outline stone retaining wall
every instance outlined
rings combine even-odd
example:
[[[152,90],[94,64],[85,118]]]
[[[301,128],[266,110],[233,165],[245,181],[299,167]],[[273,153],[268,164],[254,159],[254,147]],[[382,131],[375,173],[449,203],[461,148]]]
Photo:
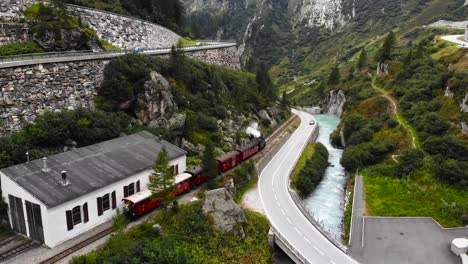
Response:
[[[0,24],[0,45],[16,42],[24,41],[28,39],[28,35],[29,29],[27,25],[23,24],[1,23]]]
[[[96,95],[96,89],[101,83],[103,79],[103,72],[106,61],[86,61],[80,62],[42,64],[17,68],[0,69],[0,116],[3,121],[3,125],[0,129],[0,134],[6,133],[18,130],[21,126],[21,119],[28,121],[32,121],[40,114],[46,110],[50,110],[84,108],[92,108],[94,98]]]
[[[180,36],[172,31],[159,25],[139,19],[94,9],[71,5],[67,5],[69,9],[74,16],[79,17],[93,29],[100,38],[107,41],[115,46],[126,49],[131,49],[136,47],[149,48],[163,48],[170,47],[178,43]],[[24,18],[23,12],[26,8],[36,2],[41,2],[41,0],[0,0],[0,21],[18,21]]]
[[[94,108],[93,102],[97,93],[97,89],[101,84],[103,80],[104,69],[109,60],[90,60],[84,61],[38,64],[34,65],[0,69],[0,116],[2,123],[0,130],[0,135],[16,131],[21,128],[21,119],[32,121],[41,113],[47,110],[73,109],[80,108]],[[206,50],[187,53],[187,56],[191,56],[207,63],[234,69],[240,68],[239,58],[235,47],[205,51]]]
[[[69,6],[69,10],[77,17],[79,17],[93,29],[101,39],[105,40],[115,46],[126,49],[131,49],[136,47],[147,48],[166,48],[178,44],[180,36],[172,31],[156,24],[138,19],[97,10],[75,6]]]

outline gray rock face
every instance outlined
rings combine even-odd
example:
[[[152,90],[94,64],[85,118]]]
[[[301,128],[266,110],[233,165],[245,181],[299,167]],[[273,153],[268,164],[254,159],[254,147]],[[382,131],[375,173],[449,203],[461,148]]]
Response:
[[[342,90],[334,91],[336,90],[331,90],[328,96],[325,100],[325,101],[321,102],[322,106],[322,108],[326,113],[330,114],[334,114],[338,116],[339,118],[342,115],[344,106],[346,102],[346,97],[343,91]]]
[[[97,52],[103,50],[98,40],[94,38],[86,38],[84,30],[79,27],[76,27],[71,29],[61,29],[57,31],[52,30],[48,30],[44,32],[44,34],[33,33],[32,38],[38,45],[46,51],[58,51],[81,50],[92,50]]]
[[[214,222],[214,227],[218,230],[225,232],[233,232],[244,237],[245,235],[242,226],[247,220],[240,206],[235,203],[230,192],[225,188],[221,188],[206,192],[203,201],[203,211],[207,214],[211,216]]]
[[[154,71],[150,73],[151,79],[144,84],[144,91],[136,98],[137,104],[137,109],[135,114],[142,123],[151,127],[156,127],[165,126],[173,115],[177,110],[177,106],[174,101],[170,86],[167,80],[163,76]]]
[[[187,55],[195,59],[207,62],[207,63],[223,67],[234,70],[240,70],[241,67],[240,56],[236,47],[229,48],[221,49],[205,50],[194,53],[188,53]]]

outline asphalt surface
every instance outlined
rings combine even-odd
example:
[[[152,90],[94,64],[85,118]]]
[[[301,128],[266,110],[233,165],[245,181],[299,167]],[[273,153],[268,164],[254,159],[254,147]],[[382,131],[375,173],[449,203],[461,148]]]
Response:
[[[329,263],[334,264],[358,263],[335,246],[313,226],[297,207],[292,199],[288,190],[289,184],[289,175],[308,141],[309,137],[317,125],[309,125],[309,121],[315,118],[311,115],[304,112],[292,111],[300,117],[301,121],[300,125],[261,173],[258,185],[261,199],[267,216],[270,220],[271,224],[288,242],[304,258],[310,263],[325,264]]]
[[[350,235],[350,254],[354,256],[352,252],[360,252],[363,246],[362,234],[363,222],[363,216],[365,207],[365,203],[363,199],[363,176],[356,176],[354,190],[352,208],[353,206],[352,215]]]
[[[446,36],[445,36],[440,37],[444,40],[455,43],[461,45],[462,45],[462,47],[468,48],[468,42],[457,39],[460,37],[463,37],[463,35],[448,35]]]
[[[454,238],[463,237],[468,237],[468,228],[456,228],[444,229],[431,218],[403,217],[364,217],[363,243],[364,247],[360,252],[352,251],[352,255],[363,264],[461,264],[460,258],[455,255],[450,249],[451,242]]]

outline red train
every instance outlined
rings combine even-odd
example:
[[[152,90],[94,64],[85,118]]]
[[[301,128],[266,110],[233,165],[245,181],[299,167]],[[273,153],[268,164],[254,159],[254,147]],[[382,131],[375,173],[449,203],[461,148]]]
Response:
[[[250,141],[246,144],[238,148],[216,158],[218,162],[218,167],[219,171],[224,172],[233,168],[262,150],[265,146],[265,140],[262,138],[258,138]],[[161,201],[157,199],[151,199],[151,190],[145,190],[127,197],[123,199],[124,203],[124,214],[131,218],[134,218],[142,215],[153,209],[159,205]],[[197,166],[184,172],[175,176],[175,183],[171,195],[174,196],[178,196],[188,191],[197,187],[206,181],[207,181],[207,177],[204,173],[202,166]]]

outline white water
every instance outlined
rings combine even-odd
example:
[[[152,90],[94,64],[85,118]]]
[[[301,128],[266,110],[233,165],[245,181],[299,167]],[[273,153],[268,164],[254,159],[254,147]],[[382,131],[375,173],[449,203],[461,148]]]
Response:
[[[316,220],[320,222],[329,233],[340,241],[343,232],[342,227],[342,222],[344,214],[344,191],[346,180],[345,171],[340,162],[343,150],[332,147],[330,143],[329,136],[336,128],[341,120],[335,115],[326,114],[316,115],[319,126],[319,135],[317,141],[323,144],[327,149],[329,153],[329,158],[328,160],[331,165],[326,169],[323,179],[312,194],[306,198],[304,202],[306,207],[311,213]]]

